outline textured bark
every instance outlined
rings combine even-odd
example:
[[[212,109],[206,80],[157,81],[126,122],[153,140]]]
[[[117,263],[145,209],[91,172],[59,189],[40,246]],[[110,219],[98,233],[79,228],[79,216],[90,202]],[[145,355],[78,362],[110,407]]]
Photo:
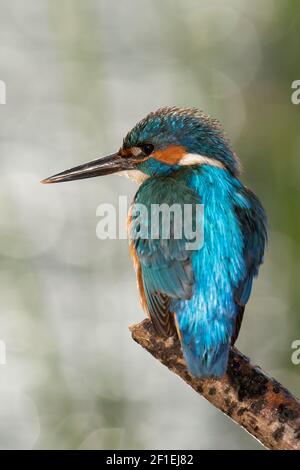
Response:
[[[187,371],[178,339],[174,337],[164,339],[156,334],[150,321],[148,319],[130,328],[133,339],[173,372],[179,376],[196,391],[247,431],[269,449],[300,450],[300,402],[286,389],[274,379],[270,377],[259,368],[251,364],[249,359],[235,348],[231,348],[227,373],[221,380],[210,379],[202,380],[194,378]]]

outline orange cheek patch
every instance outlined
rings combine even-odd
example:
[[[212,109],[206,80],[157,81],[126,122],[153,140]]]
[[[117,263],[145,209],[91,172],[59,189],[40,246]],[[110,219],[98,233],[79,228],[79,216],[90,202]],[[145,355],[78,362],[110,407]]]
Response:
[[[153,153],[151,156],[156,159],[162,162],[167,164],[172,165],[178,164],[182,157],[187,153],[185,148],[181,146],[172,145],[162,150],[159,150]]]

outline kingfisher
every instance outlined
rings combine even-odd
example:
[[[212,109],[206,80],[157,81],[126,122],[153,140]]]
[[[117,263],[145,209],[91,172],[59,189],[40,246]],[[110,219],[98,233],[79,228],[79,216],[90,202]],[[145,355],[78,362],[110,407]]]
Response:
[[[171,227],[168,238],[162,236],[162,225],[161,221],[154,238],[142,231],[140,226],[147,226],[150,216],[138,217],[137,211],[129,210],[128,229],[130,241],[130,251],[136,271],[138,288],[142,307],[153,323],[156,334],[165,337],[178,335],[188,370],[193,376],[200,378],[221,378],[226,372],[230,348],[238,337],[246,305],[251,292],[253,279],[258,275],[259,268],[262,263],[267,239],[267,225],[265,212],[257,196],[241,182],[239,160],[223,130],[221,123],[195,108],[163,107],[149,114],[132,128],[126,136],[118,152],[64,171],[42,181],[46,184],[69,181],[117,173],[121,173],[134,179],[139,185],[133,204],[150,208],[153,204],[184,207],[202,205],[204,211],[203,234],[203,244],[190,248],[185,236],[175,237],[177,218],[169,218]],[[191,214],[192,223],[198,223],[194,210]]]

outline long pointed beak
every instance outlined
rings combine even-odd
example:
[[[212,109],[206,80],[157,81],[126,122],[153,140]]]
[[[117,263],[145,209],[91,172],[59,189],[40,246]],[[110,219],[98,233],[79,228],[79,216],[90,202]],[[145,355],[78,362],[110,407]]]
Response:
[[[132,164],[129,159],[122,157],[117,153],[98,159],[92,161],[75,167],[62,172],[40,181],[44,184],[49,184],[63,182],[95,177],[115,173],[124,170],[133,169]]]

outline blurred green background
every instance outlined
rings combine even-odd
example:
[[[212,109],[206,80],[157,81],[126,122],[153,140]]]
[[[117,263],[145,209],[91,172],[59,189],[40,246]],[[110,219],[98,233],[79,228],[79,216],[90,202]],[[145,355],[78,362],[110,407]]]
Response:
[[[264,264],[250,300],[238,342],[239,348],[296,394],[300,394],[299,367],[291,363],[291,343],[300,337],[300,249],[299,201],[300,197],[300,107],[291,103],[291,82],[300,78],[299,59],[300,5],[296,0],[228,0],[121,0],[51,0],[0,0],[0,77],[7,85],[7,105],[0,105],[0,339],[6,343],[7,364],[0,366],[0,448],[71,449],[131,448],[166,449],[253,449],[261,446],[130,340],[128,325],[145,317],[140,306],[126,240],[98,240],[96,236],[96,207],[103,202],[117,203],[119,195],[133,196],[136,188],[133,183],[117,176],[48,187],[39,184],[40,179],[68,167],[117,150],[125,133],[145,114],[163,105],[195,106],[221,120],[244,166],[243,181],[253,189],[264,203],[269,217],[270,241]]]

